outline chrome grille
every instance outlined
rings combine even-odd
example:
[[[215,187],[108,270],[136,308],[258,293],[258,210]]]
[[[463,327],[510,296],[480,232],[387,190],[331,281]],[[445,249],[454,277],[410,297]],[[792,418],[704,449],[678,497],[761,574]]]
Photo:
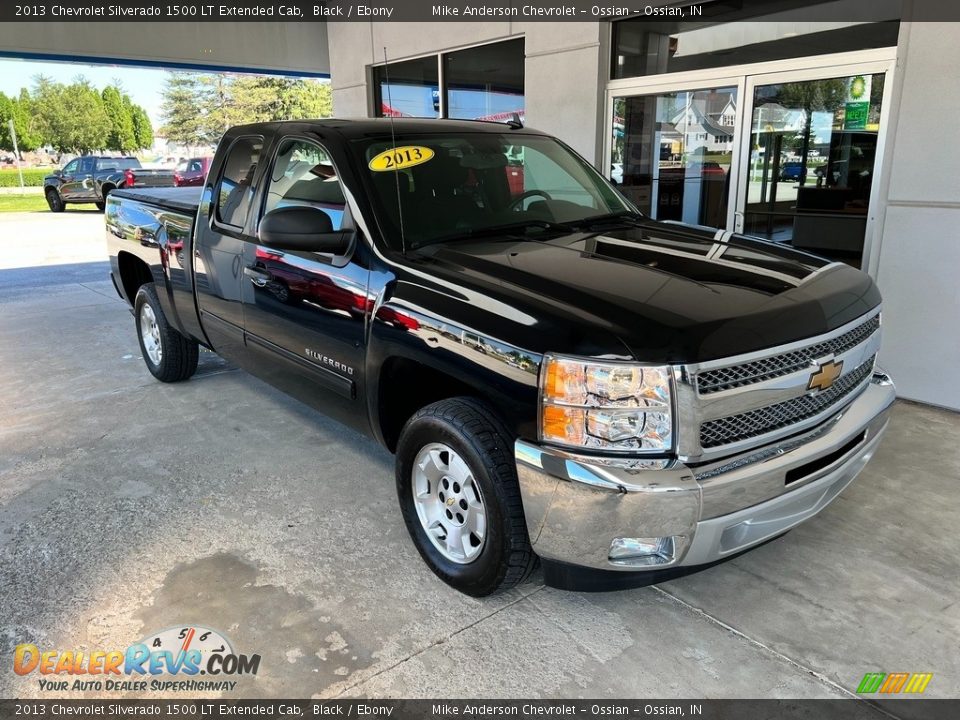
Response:
[[[749,439],[780,429],[814,416],[839,403],[861,385],[871,375],[876,356],[874,355],[851,372],[841,377],[827,390],[811,395],[805,395],[747,412],[702,423],[700,427],[700,445],[705,449]]]
[[[812,361],[831,355],[838,355],[860,344],[878,330],[880,325],[880,318],[878,314],[840,336],[788,352],[737,365],[705,371],[697,375],[697,389],[700,395],[704,395],[752,384],[783,376],[809,367]]]

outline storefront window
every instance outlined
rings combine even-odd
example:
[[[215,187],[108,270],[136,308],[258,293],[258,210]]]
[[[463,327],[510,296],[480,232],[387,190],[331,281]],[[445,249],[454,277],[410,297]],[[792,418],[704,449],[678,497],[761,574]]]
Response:
[[[375,115],[382,117],[439,117],[439,71],[436,55],[373,68],[376,97]]]
[[[524,115],[524,40],[519,39],[469,48],[448,53],[374,67],[375,115],[381,117],[441,117],[498,121],[508,121],[515,113],[522,119]],[[441,83],[439,63],[443,63],[443,78]]]
[[[524,44],[522,39],[470,48],[444,55],[444,77],[446,85],[446,99],[447,117],[461,119],[508,120],[515,112],[522,118],[524,114]]]

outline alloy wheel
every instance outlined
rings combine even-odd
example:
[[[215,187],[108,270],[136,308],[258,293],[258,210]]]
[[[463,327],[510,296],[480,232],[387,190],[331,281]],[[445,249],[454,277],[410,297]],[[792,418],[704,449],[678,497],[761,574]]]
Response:
[[[414,461],[411,479],[414,503],[419,521],[431,543],[446,559],[459,564],[467,564],[476,559],[484,547],[487,531],[486,511],[479,487],[467,463],[450,447],[441,443],[431,443],[422,448]]]

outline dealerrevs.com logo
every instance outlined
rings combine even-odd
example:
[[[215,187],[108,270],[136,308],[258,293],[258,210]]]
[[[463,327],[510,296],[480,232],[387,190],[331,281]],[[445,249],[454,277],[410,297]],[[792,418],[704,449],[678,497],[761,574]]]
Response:
[[[20,644],[15,648],[13,669],[17,675],[28,676],[37,672],[39,689],[43,691],[98,691],[117,692],[140,691],[232,691],[238,683],[233,677],[257,674],[261,658],[259,654],[248,655],[236,653],[229,641],[222,633],[202,626],[172,627],[149,636],[123,650],[42,650],[34,644]]]

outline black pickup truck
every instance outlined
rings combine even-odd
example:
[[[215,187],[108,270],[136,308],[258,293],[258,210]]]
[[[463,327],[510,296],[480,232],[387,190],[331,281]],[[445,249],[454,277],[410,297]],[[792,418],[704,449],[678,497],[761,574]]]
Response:
[[[711,565],[784,533],[826,507],[860,471],[877,448],[896,392],[876,363],[880,340],[880,294],[870,278],[856,269],[753,238],[645,218],[589,164],[553,137],[513,124],[405,119],[282,122],[234,127],[222,138],[204,188],[113,192],[107,200],[106,223],[114,286],[132,306],[144,360],[154,377],[172,383],[192,376],[201,344],[343,423],[370,435],[396,455],[396,485],[402,517],[419,552],[438,577],[465,593],[481,596],[522,581],[540,560],[548,585],[596,590],[649,584]]]
[[[44,179],[44,194],[51,212],[63,212],[67,204],[95,204],[98,209],[104,210],[106,197],[115,189],[162,187],[174,186],[174,170],[142,168],[138,159],[133,157],[83,156],[74,159]]]

